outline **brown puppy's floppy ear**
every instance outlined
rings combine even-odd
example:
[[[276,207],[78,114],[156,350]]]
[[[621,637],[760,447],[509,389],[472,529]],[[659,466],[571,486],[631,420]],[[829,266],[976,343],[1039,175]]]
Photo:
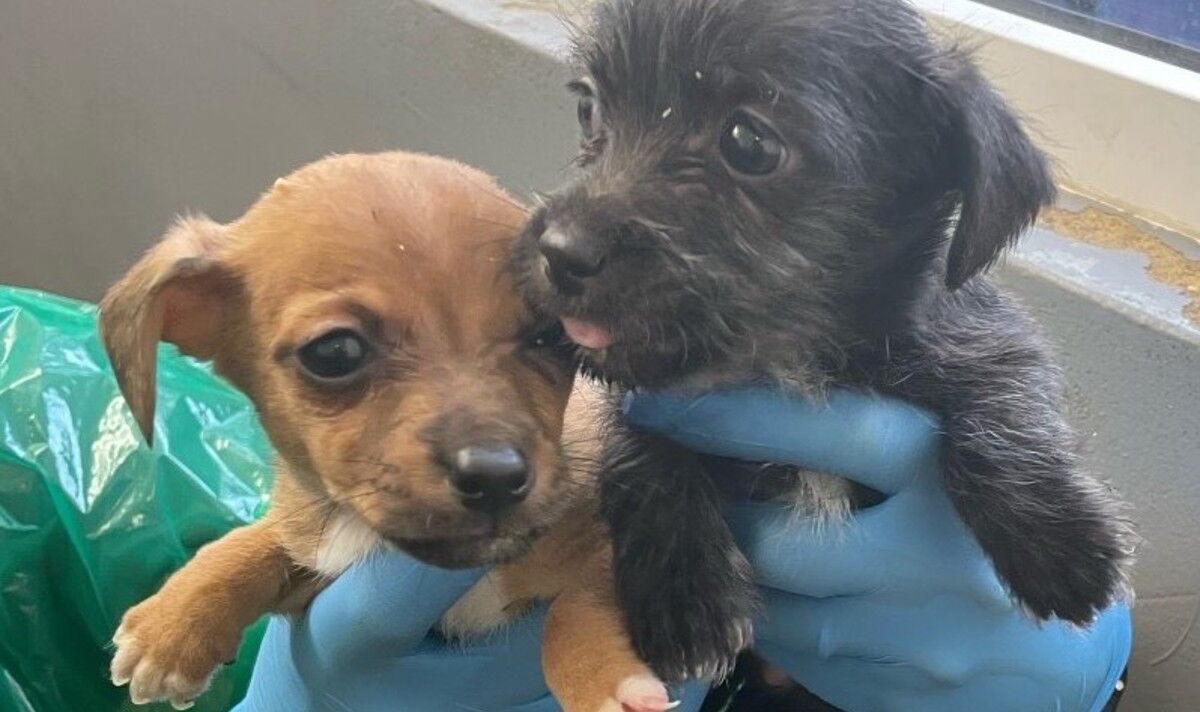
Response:
[[[955,289],[990,266],[1021,233],[1034,222],[1041,208],[1054,202],[1056,190],[1044,155],[1031,141],[1013,112],[966,57],[956,56],[950,63],[952,69],[940,82],[943,100],[949,103],[952,163],[956,187],[961,196],[961,212],[948,252],[946,282],[948,288]]]
[[[108,292],[100,303],[99,320],[101,338],[114,368],[118,383],[147,442],[151,442],[155,404],[156,351],[159,340],[176,344],[183,353],[204,359],[212,357],[233,285],[231,276],[220,262],[221,247],[225,239],[225,228],[204,217],[180,218],[159,244],[149,250]]]

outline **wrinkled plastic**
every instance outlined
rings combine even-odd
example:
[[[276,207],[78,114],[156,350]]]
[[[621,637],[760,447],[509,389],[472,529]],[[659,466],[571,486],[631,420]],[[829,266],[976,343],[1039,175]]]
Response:
[[[124,610],[152,593],[202,545],[263,513],[271,480],[270,448],[247,401],[200,365],[165,347],[161,350],[155,448],[148,448],[119,392],[97,335],[93,306],[28,290],[0,287],[0,712],[99,712],[134,709],[125,691],[108,682],[109,640]],[[235,664],[224,669],[194,708],[202,712],[226,710],[243,695],[262,632],[262,622],[248,634]]]

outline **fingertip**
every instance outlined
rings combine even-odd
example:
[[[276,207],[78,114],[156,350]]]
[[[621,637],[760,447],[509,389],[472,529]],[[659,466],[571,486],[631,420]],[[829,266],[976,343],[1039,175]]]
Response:
[[[1107,608],[1099,613],[1093,623],[1093,629],[1102,630],[1113,642],[1113,648],[1121,659],[1120,663],[1122,667],[1127,664],[1132,644],[1132,613],[1129,601],[1122,599],[1113,603]]]
[[[996,574],[990,559],[980,553],[977,562],[977,571],[970,577],[969,594],[984,610],[994,614],[1004,615],[1009,613],[1016,607],[1016,603]]]
[[[857,523],[856,517],[835,524],[819,525],[813,520],[799,517],[788,507],[769,503],[738,503],[727,507],[726,515],[739,546],[750,562],[760,585],[794,594],[819,598],[860,594],[877,589],[886,566],[880,561],[880,547]]]
[[[627,394],[624,405],[626,422],[634,428],[653,431],[698,451],[740,459],[786,463],[843,476],[890,495],[907,485],[919,471],[936,467],[940,434],[937,420],[928,412],[898,400],[869,392],[845,390],[833,391],[825,402],[813,402],[799,394],[757,386],[694,395],[640,392]]]
[[[675,431],[679,422],[694,408],[705,400],[710,394],[688,394],[672,391],[648,391],[637,389],[626,393],[622,400],[622,411],[626,423],[638,429],[650,430],[667,436]]]
[[[833,470],[890,494],[906,486],[916,472],[936,467],[941,435],[939,423],[931,413],[903,401],[870,393],[840,391],[830,395],[830,410],[839,416],[842,442],[845,450],[843,463],[831,463]]]
[[[711,687],[711,682],[703,680],[692,680],[671,688],[671,697],[677,704],[673,712],[696,712],[700,710]]]
[[[432,598],[440,600],[450,597],[454,601],[477,582],[486,572],[485,568],[443,569],[422,562],[402,552],[393,550],[381,550],[374,553],[346,571],[335,583],[346,580],[348,584],[368,593],[392,594],[407,598]]]
[[[1130,602],[1126,600],[1118,600],[1100,613],[1093,625],[1093,630],[1104,631],[1100,634],[1107,636],[1111,653],[1107,671],[1098,689],[1090,712],[1099,712],[1106,708],[1115,691],[1120,691],[1124,688],[1123,673],[1128,667],[1132,652],[1133,636]]]
[[[540,643],[543,638],[547,605],[543,602],[539,602],[528,609],[514,614],[516,616],[492,630],[482,634],[472,640],[472,645],[476,650],[492,647],[511,649],[520,649],[530,647],[540,650]]]
[[[399,551],[380,551],[352,566],[317,596],[307,613],[307,620],[317,638],[357,637],[364,641],[378,640],[417,641],[460,598],[475,584],[484,573],[484,569],[443,570],[420,562]]]

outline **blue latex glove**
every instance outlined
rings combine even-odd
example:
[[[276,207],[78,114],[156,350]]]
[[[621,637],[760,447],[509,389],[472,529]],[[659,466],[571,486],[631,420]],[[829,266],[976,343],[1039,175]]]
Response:
[[[695,451],[753,461],[789,463],[846,477],[883,492],[885,502],[855,514],[845,526],[822,533],[775,505],[743,504],[731,507],[730,522],[755,569],[766,603],[766,613],[756,630],[756,648],[819,696],[841,708],[858,712],[909,710],[925,712],[1099,711],[1110,698],[1131,651],[1131,626],[1128,608],[1119,603],[1102,614],[1086,632],[1056,621],[1039,625],[1024,617],[1006,595],[991,566],[944,494],[939,471],[940,437],[935,419],[923,410],[892,400],[860,393],[839,392],[823,407],[769,389],[750,389],[696,396],[639,394],[626,400],[626,418],[631,426],[660,433]]]
[[[421,564],[402,554],[385,551],[350,569],[318,595],[304,616],[297,621],[280,617],[272,619],[257,658],[249,690],[236,712],[424,712],[462,710],[489,712],[556,712],[560,709],[549,694],[540,671],[540,650],[544,611],[540,610],[471,645],[448,644],[428,632],[444,612],[479,579],[483,571],[446,571]],[[682,692],[684,703],[678,708],[693,712],[700,708],[706,687],[694,684]]]

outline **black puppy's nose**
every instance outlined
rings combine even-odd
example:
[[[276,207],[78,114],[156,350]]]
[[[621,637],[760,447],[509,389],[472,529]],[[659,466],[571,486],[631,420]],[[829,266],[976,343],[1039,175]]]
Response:
[[[523,500],[532,487],[533,480],[524,455],[514,447],[504,445],[465,447],[455,452],[450,459],[450,483],[460,496],[465,506],[471,509],[493,512]]]
[[[579,231],[551,225],[540,235],[538,242],[539,248],[546,260],[555,279],[566,277],[578,280],[596,275],[602,270],[605,260],[605,253],[598,239],[593,239]]]

